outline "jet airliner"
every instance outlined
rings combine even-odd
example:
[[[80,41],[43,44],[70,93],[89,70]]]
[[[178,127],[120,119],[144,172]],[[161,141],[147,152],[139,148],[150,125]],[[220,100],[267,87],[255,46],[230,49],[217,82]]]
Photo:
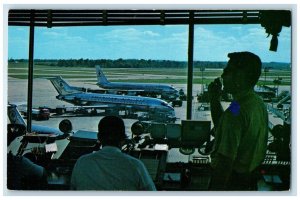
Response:
[[[105,89],[108,89],[120,91],[125,91],[130,94],[139,94],[142,96],[150,96],[155,97],[158,95],[160,95],[162,99],[169,100],[175,100],[178,96],[179,98],[179,91],[172,86],[164,84],[138,83],[115,82],[109,82],[101,69],[99,65],[96,65],[97,83],[98,86]]]
[[[27,125],[25,121],[19,111],[16,105],[14,104],[8,104],[7,109],[9,110],[7,111],[9,122],[12,124],[17,124],[24,125],[26,128],[27,126]],[[48,127],[40,125],[33,125],[32,123],[31,130],[32,132],[37,133],[44,134],[48,134],[63,135],[63,133],[59,130],[55,128]]]
[[[147,112],[151,119],[159,120],[164,121],[174,121],[176,120],[174,108],[164,101],[160,99],[152,98],[148,97],[130,96],[125,95],[105,94],[99,94],[95,93],[83,92],[75,87],[71,86],[60,77],[49,78],[49,79],[59,94],[56,98],[60,100],[65,101],[72,104],[76,106],[93,106],[97,107],[102,105],[104,109],[112,109],[118,111],[123,110],[131,112]]]

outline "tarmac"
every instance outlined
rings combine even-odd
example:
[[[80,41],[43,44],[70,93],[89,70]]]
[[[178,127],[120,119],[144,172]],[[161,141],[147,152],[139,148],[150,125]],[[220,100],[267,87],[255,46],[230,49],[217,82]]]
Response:
[[[33,80],[33,108],[44,106],[52,108],[63,105],[67,106],[71,106],[73,105],[56,99],[58,93],[52,85],[49,80],[40,78],[38,78]],[[27,100],[27,80],[23,79],[9,78],[8,79],[8,90],[7,97],[9,103],[14,103],[20,106],[26,104]],[[72,122],[73,130],[97,131],[98,122],[103,116],[75,116],[67,118]],[[201,93],[201,85],[193,85],[193,93],[194,99],[192,103],[192,119],[200,120],[204,120],[211,121],[211,116],[209,110],[200,111],[199,107],[201,106],[201,103],[198,103],[195,97],[197,93]],[[187,162],[200,155],[196,152],[188,156],[180,154],[178,149],[170,149],[169,152],[168,162],[176,162],[181,161]],[[52,117],[49,120],[41,121],[32,120],[32,124],[41,125],[58,128],[59,124],[65,117]],[[186,119],[186,101],[183,101],[182,107],[175,107],[175,112],[177,119],[175,123],[180,124],[182,120]],[[66,80],[70,85],[89,88],[94,89],[99,89],[98,86],[78,81]],[[125,124],[126,128],[126,132],[129,137],[131,136],[131,127],[133,123],[137,121],[137,119],[124,119]],[[282,120],[275,117],[270,113],[270,119],[272,124],[282,124]],[[186,95],[186,85],[184,84],[172,85],[178,89],[183,89]],[[223,106],[227,107],[230,103],[224,103]],[[280,89],[286,89],[285,87]]]

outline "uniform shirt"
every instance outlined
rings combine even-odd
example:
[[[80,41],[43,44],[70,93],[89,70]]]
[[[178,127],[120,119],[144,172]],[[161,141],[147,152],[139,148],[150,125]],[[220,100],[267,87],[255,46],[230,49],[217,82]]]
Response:
[[[249,91],[235,98],[235,99],[221,117],[216,130],[214,151],[211,156],[212,160],[211,164],[213,169],[217,163],[214,156],[218,153],[233,160],[233,170],[239,173],[244,173],[251,172],[263,162],[267,150],[268,128],[268,116],[266,108],[261,98],[252,91]]]
[[[83,156],[79,158],[75,165],[72,173],[71,182],[71,189],[78,190],[124,190],[128,191],[141,190],[156,190],[155,186],[148,172],[143,163],[139,160],[124,153],[118,148],[110,146],[104,146],[102,149],[94,153],[88,154]]]
[[[8,157],[7,172],[7,176],[8,180],[7,181],[7,185],[8,189],[19,190],[21,189],[25,189],[23,184],[25,180],[31,180],[32,185],[37,184],[39,184],[36,182],[43,178],[43,176],[45,172],[43,167],[38,165],[37,165],[27,158],[22,156],[16,156],[9,154]]]

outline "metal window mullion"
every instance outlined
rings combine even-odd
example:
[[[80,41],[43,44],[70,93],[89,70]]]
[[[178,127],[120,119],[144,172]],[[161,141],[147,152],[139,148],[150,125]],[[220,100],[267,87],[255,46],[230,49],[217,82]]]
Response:
[[[29,59],[28,66],[28,84],[27,103],[27,132],[31,132],[32,122],[32,103],[33,85],[33,71],[34,53],[34,19],[35,21],[34,16],[35,15],[34,11],[31,11],[30,24],[29,43],[29,56],[28,61]]]
[[[194,45],[194,12],[192,11],[190,11],[189,22],[189,27],[188,50],[188,68],[187,87],[187,110],[186,119],[191,119],[192,117],[192,99],[193,81],[193,63]]]

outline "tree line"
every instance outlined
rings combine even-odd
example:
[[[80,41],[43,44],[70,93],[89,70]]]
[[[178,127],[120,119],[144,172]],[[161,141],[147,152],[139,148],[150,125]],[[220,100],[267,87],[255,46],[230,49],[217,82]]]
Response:
[[[186,68],[189,64],[185,61],[158,60],[144,59],[118,59],[114,60],[108,59],[86,59],[80,58],[82,59],[35,59],[34,61],[35,65],[45,65],[63,67],[94,67],[95,65],[99,65],[104,68]],[[228,62],[212,61],[194,61],[194,68],[225,68],[227,63]],[[263,68],[283,69],[288,70],[290,69],[290,63],[268,62],[270,63],[263,63]],[[10,58],[8,62],[28,62],[28,59],[14,59]]]

